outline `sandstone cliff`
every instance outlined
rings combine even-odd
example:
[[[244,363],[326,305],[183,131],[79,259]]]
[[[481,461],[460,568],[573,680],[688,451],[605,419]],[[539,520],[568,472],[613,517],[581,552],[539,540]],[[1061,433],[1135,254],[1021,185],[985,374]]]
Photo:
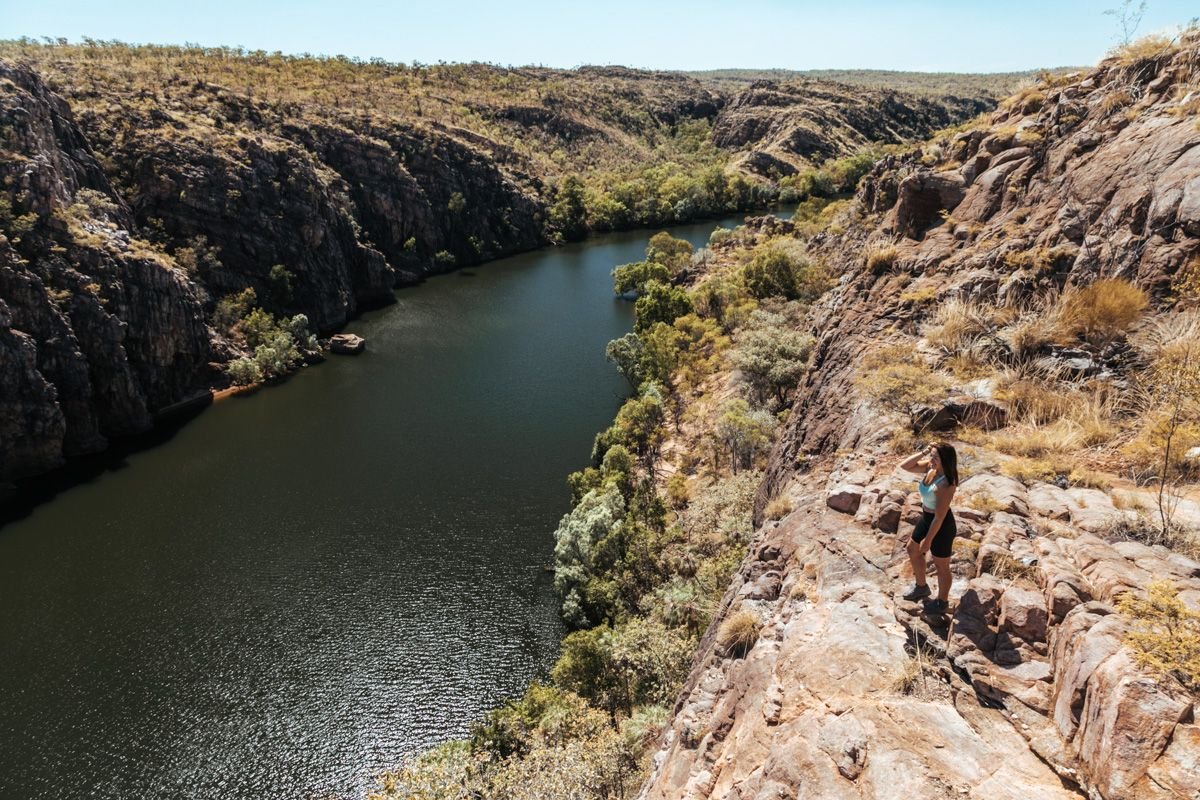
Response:
[[[1200,38],[1195,34],[1127,49],[1089,73],[1044,82],[1007,102],[987,123],[948,134],[905,156],[886,158],[867,179],[834,233],[820,234],[811,245],[840,276],[839,285],[816,305],[808,321],[818,343],[757,499],[758,534],[700,649],[641,796],[647,798],[1026,797],[1195,798],[1200,779],[1196,695],[1174,677],[1139,667],[1125,642],[1132,620],[1116,611],[1118,598],[1165,579],[1190,609],[1200,609],[1200,563],[1170,549],[1112,535],[1150,495],[1111,493],[1071,474],[1017,480],[1002,473],[1010,456],[960,441],[969,475],[954,503],[962,524],[949,620],[928,619],[899,597],[911,579],[901,541],[916,505],[911,483],[894,473],[889,434],[901,425],[856,389],[864,355],[894,342],[937,363],[970,353],[940,351],[929,342],[929,327],[946,303],[961,302],[1048,314],[1048,298],[1103,277],[1123,278],[1143,289],[1160,310],[1175,302],[1170,286],[1200,251],[1200,133],[1197,123]],[[975,342],[996,362],[1028,369],[1099,375],[1120,389],[1137,359],[1122,342],[1088,343],[1065,355],[1051,341],[1021,342],[985,324]],[[716,637],[722,621],[741,611],[753,614],[762,625],[758,641],[743,655],[723,648]],[[1012,408],[976,380],[971,400]],[[1183,499],[1180,506],[1191,526],[1200,521],[1200,506]],[[767,522],[769,500],[796,510]]]
[[[755,174],[776,179],[833,158],[844,156],[876,143],[894,144],[921,138],[929,132],[975,116],[994,105],[982,97],[961,98],[953,96],[934,98],[893,91],[856,88],[835,83],[813,81],[778,83],[760,80],[732,98],[717,117],[713,132],[714,142],[721,147],[743,150],[736,161],[740,167]]]

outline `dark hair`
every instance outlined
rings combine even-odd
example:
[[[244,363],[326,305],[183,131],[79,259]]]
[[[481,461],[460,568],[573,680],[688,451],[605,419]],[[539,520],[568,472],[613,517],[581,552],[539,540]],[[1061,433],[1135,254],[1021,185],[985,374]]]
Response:
[[[959,481],[957,466],[957,454],[955,449],[952,445],[945,443],[937,443],[934,446],[938,454],[947,484],[957,486]]]

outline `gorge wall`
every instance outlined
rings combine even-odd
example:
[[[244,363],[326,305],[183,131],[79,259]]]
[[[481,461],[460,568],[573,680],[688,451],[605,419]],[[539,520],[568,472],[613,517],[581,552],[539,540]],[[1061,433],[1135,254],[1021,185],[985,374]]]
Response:
[[[912,580],[899,532],[912,523],[916,501],[911,480],[896,473],[889,437],[899,425],[855,387],[866,355],[894,342],[935,362],[960,353],[940,352],[921,337],[943,304],[958,301],[1032,309],[1063,290],[1117,277],[1142,288],[1158,308],[1172,308],[1174,279],[1200,254],[1200,37],[1193,31],[1120,51],[1091,72],[1051,79],[1010,99],[983,124],[969,125],[878,164],[833,232],[821,233],[810,243],[841,278],[807,319],[817,343],[756,502],[759,531],[699,650],[641,798],[1089,797],[1094,798],[1195,798],[1200,757],[1195,693],[1171,676],[1137,665],[1125,640],[1132,621],[1117,611],[1120,597],[1165,580],[1192,611],[1200,610],[1200,563],[1169,548],[1112,538],[1110,531],[1135,513],[1104,491],[1053,476],[1019,481],[1002,473],[1005,456],[960,444],[968,474],[954,501],[961,527],[952,567],[957,577],[950,620],[930,620],[899,596]],[[759,640],[743,655],[723,648],[717,635],[724,620],[747,611],[761,621]],[[1088,370],[1115,380],[1131,373],[1129,351],[1098,345],[1081,353]],[[1020,343],[986,331],[978,340],[998,362],[1017,363]],[[979,383],[954,387],[971,401],[996,402]],[[767,503],[784,499],[791,512],[768,520]],[[1200,505],[1183,500],[1191,525],[1200,522]],[[1052,367],[1056,356],[1049,346],[1037,356]]]
[[[45,47],[24,41],[3,43],[0,64],[0,316],[5,390],[0,399],[0,481],[46,472],[76,455],[102,450],[109,439],[145,430],[162,409],[227,383],[224,364],[254,349],[213,317],[218,301],[252,289],[258,305],[275,316],[305,315],[315,333],[332,332],[363,309],[390,302],[393,288],[437,272],[534,248],[601,224],[588,218],[587,200],[606,209],[605,226],[643,224],[756,205],[771,197],[770,187],[722,176],[727,154],[708,143],[708,128],[731,108],[743,122],[755,115],[753,105],[680,75],[603,67],[564,71],[461,65],[422,68],[191,49],[113,46]],[[831,139],[808,155],[845,155],[875,133],[922,134],[987,102],[950,103],[942,114],[929,112],[930,100],[895,96],[884,114],[897,117],[843,136],[837,98],[823,105]],[[699,198],[665,196],[661,187],[692,164],[708,167],[715,187]],[[702,139],[677,143],[689,124],[701,124]],[[589,184],[562,189],[573,175],[596,175]],[[846,117],[862,116],[861,102]]]

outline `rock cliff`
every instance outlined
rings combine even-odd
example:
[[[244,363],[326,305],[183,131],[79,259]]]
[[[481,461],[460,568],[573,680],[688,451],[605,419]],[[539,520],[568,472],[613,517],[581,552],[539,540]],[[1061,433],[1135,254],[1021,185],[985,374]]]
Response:
[[[784,82],[758,81],[732,98],[715,120],[713,140],[720,147],[743,150],[738,159],[739,167],[764,177],[780,178],[829,159],[842,157],[875,143],[895,144],[921,138],[934,131],[991,109],[993,104],[982,97],[924,97],[902,92],[858,88],[825,81]]]
[[[952,564],[956,578],[949,619],[929,619],[899,596],[912,579],[901,541],[917,505],[912,483],[896,474],[888,440],[888,413],[855,390],[864,355],[893,342],[913,351],[928,347],[919,336],[944,302],[957,301],[1028,308],[1069,288],[1117,276],[1143,289],[1160,308],[1171,305],[1173,280],[1200,252],[1199,35],[1125,49],[1089,72],[1045,81],[1006,102],[988,121],[947,134],[904,156],[887,157],[877,165],[838,224],[810,243],[841,278],[807,320],[818,342],[757,499],[758,533],[703,642],[640,797],[648,798],[1088,797],[1093,798],[1194,798],[1200,783],[1200,743],[1195,694],[1172,677],[1138,666],[1125,641],[1132,621],[1116,609],[1121,595],[1140,592],[1154,579],[1170,582],[1188,608],[1200,610],[1200,563],[1173,550],[1108,535],[1135,513],[1104,491],[1067,482],[1019,481],[1000,473],[1003,455],[965,448],[969,473],[954,501],[962,531]],[[759,639],[746,653],[730,652],[718,642],[721,623],[744,611],[761,623]],[[1120,355],[1098,345],[1078,357],[1120,381]],[[1012,339],[983,334],[995,359],[1014,361]],[[781,499],[795,511],[767,522],[767,504]],[[1184,499],[1180,507],[1195,526],[1200,508]]]

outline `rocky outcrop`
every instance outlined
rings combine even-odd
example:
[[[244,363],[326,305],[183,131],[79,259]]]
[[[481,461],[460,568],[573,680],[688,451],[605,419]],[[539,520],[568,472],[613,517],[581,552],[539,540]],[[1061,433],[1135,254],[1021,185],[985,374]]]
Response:
[[[170,259],[131,236],[129,211],[109,183],[65,103],[50,92],[32,71],[0,64],[0,128],[8,132],[9,157],[0,162],[6,227],[14,237],[0,236],[0,298],[3,302],[3,361],[6,389],[0,400],[0,480],[59,466],[66,457],[102,449],[108,438],[140,431],[151,425],[153,412],[181,398],[201,383],[210,352],[210,333],[192,284]]]
[[[861,352],[904,331],[913,331],[931,307],[906,301],[903,294],[929,288],[940,299],[955,297],[1017,304],[1073,284],[1088,284],[1098,276],[1128,278],[1155,296],[1163,296],[1173,275],[1200,251],[1200,235],[1190,199],[1200,185],[1200,132],[1195,123],[1194,94],[1185,91],[1198,73],[1199,34],[1192,32],[1162,54],[1104,61],[1094,72],[1051,81],[995,111],[988,126],[958,133],[901,157],[886,156],[864,180],[842,234],[820,236],[813,246],[842,274],[840,285],[819,303],[813,319],[818,337],[811,368],[798,389],[795,406],[764,485],[759,507],[813,453],[859,446],[881,432],[869,415],[859,413],[852,385]],[[885,247],[892,253],[884,268],[868,269],[868,253]]]
[[[888,143],[892,144],[924,138],[943,127],[967,120],[994,106],[986,98],[926,97],[895,91],[866,89],[827,81],[808,80],[782,83],[759,80],[737,94],[722,108],[714,124],[713,139],[717,146],[745,151],[738,162],[745,171],[775,180],[831,158],[852,155],[870,144]]]
[[[758,497],[759,533],[703,642],[641,796],[647,798],[1084,797],[1111,800],[1194,798],[1200,750],[1195,694],[1173,678],[1138,666],[1125,640],[1132,621],[1116,609],[1122,595],[1168,579],[1191,608],[1200,608],[1200,564],[1166,548],[1100,538],[1129,515],[1103,491],[1034,481],[1030,487],[985,468],[962,482],[955,503],[960,535],[950,567],[956,575],[949,618],[927,616],[898,596],[913,578],[902,543],[918,502],[911,483],[891,474],[887,426],[854,386],[863,352],[911,336],[930,311],[914,295],[1017,302],[1103,276],[1124,276],[1160,299],[1173,274],[1200,251],[1189,199],[1200,179],[1200,130],[1195,123],[1194,82],[1200,74],[1200,36],[1192,31],[1157,55],[1138,51],[1104,62],[1093,73],[1050,81],[1005,105],[985,126],[946,137],[906,156],[884,158],[869,175],[836,234],[820,234],[810,245],[841,277],[808,318],[818,342]],[[747,610],[759,616],[760,640],[740,659],[721,652],[713,642],[723,618]],[[795,512],[764,525],[764,507],[782,498]],[[778,591],[761,588],[769,574]]]
[[[1142,588],[1152,575],[1173,580],[1183,597],[1200,599],[1200,564],[1167,550],[1128,542],[1112,544],[1068,527],[1045,527],[1001,475],[980,474],[969,488],[1011,498],[1010,510],[962,520],[954,560],[953,619],[929,618],[898,596],[912,581],[902,540],[869,520],[863,510],[887,498],[909,511],[920,503],[911,481],[891,473],[888,458],[859,456],[821,467],[790,485],[786,495],[798,510],[760,530],[704,641],[640,798],[856,798],[960,796],[983,798],[1190,798],[1200,749],[1194,698],[1172,679],[1150,674],[1136,665],[1123,641],[1131,623],[1113,610],[1120,593]],[[726,616],[747,610],[762,621],[759,640],[736,659],[717,647],[714,634]]]

